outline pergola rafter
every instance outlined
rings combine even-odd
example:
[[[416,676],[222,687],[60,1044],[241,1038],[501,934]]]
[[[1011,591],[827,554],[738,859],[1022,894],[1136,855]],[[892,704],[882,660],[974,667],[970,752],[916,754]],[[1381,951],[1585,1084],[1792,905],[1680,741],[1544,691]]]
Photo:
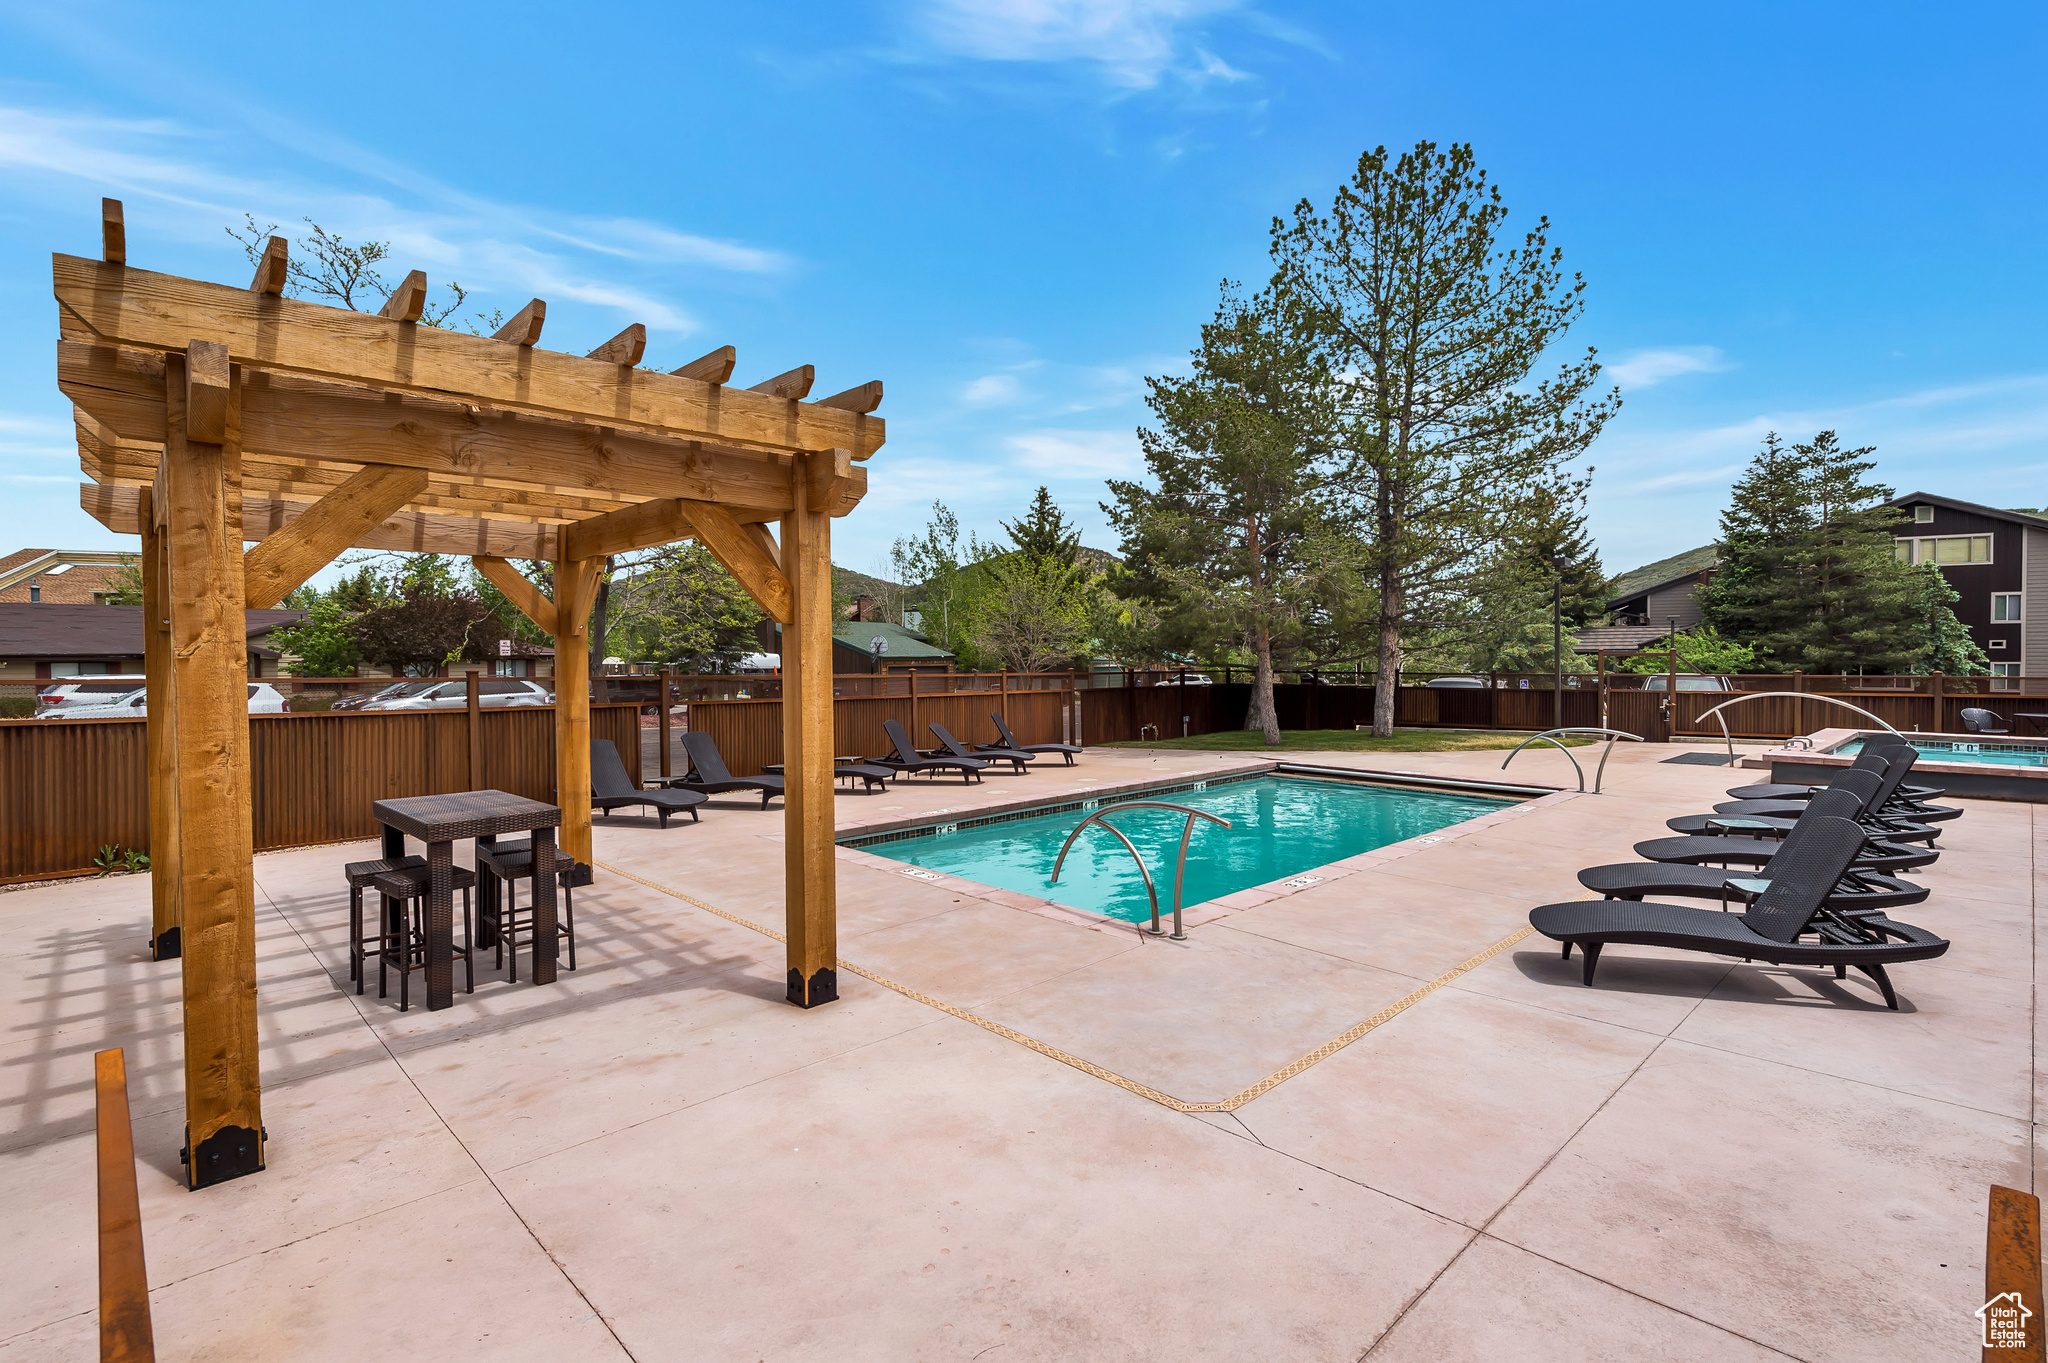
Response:
[[[639,369],[646,331],[637,323],[583,355],[539,349],[547,305],[536,298],[491,338],[420,325],[428,280],[414,270],[377,315],[285,298],[289,243],[271,238],[247,290],[129,268],[122,207],[103,203],[103,260],[55,256],[59,387],[75,404],[84,508],[112,530],[140,535],[145,603],[155,946],[158,958],[183,960],[189,1178],[195,1188],[264,1167],[254,1007],[255,973],[243,608],[271,605],[350,547],[465,555],[556,643],[556,780],[561,846],[586,876],[591,862],[587,621],[604,557],[696,537],[784,629],[789,999],[806,1007],[836,999],[829,521],[858,505],[867,484],[862,462],[884,442],[880,382],[863,383],[813,404],[808,364],[744,390],[728,388],[737,354],[727,345],[666,375]],[[511,558],[553,563],[552,598],[515,570]],[[552,980],[553,961],[536,952],[534,982]]]

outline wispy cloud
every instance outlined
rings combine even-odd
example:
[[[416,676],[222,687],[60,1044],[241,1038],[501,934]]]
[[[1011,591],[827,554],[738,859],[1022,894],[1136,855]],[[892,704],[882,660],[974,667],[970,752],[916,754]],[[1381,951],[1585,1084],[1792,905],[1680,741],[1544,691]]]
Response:
[[[1640,389],[1654,386],[1669,379],[1692,373],[1722,372],[1733,367],[1718,348],[1711,346],[1659,348],[1640,350],[1603,367],[1603,375],[1626,389]]]
[[[1018,465],[1052,478],[1071,477],[1097,478],[1135,475],[1142,470],[1139,445],[1132,431],[1094,431],[1044,428],[1010,436],[1005,443],[1016,455]]]
[[[1012,374],[1001,373],[982,376],[971,381],[961,391],[960,398],[963,403],[973,406],[986,406],[1013,402],[1019,398],[1022,390],[1018,379]]]
[[[1184,29],[1205,18],[1236,8],[1236,0],[930,0],[919,14],[922,36],[939,52],[986,61],[1072,63],[1095,70],[1111,85],[1136,91],[1156,87],[1170,70],[1200,80],[1245,78],[1217,56],[1196,46]]]
[[[251,178],[215,168],[233,158],[234,131],[201,129],[160,119],[117,120],[59,111],[0,106],[0,171],[13,175],[16,191],[69,200],[82,180],[95,191],[151,204],[147,216],[131,211],[131,235],[140,239],[138,217],[156,234],[195,243],[222,243],[220,228],[248,212],[292,230],[307,216],[348,238],[391,241],[402,265],[453,277],[487,297],[539,296],[610,310],[658,330],[686,335],[697,323],[669,294],[677,273],[776,276],[793,270],[794,261],[772,249],[682,231],[668,224],[632,218],[592,218],[484,199],[325,138],[297,137],[290,146],[301,155],[269,158],[261,164],[297,165],[270,178]],[[369,187],[346,187],[367,175]]]

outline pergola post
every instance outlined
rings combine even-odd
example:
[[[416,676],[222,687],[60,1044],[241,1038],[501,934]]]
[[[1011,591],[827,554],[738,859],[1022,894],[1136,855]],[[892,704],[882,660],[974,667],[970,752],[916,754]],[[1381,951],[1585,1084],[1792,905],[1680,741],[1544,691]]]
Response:
[[[790,586],[793,619],[783,630],[783,753],[785,765],[785,875],[788,1001],[805,1008],[836,1000],[836,890],[834,842],[834,721],[829,496],[824,496],[837,450],[798,455],[792,465],[793,506],[781,521],[780,566]]]
[[[167,548],[160,521],[166,505],[155,497],[155,488],[141,488],[138,519],[142,543],[140,558],[144,620],[144,671],[146,682],[146,753],[151,871],[152,921],[151,932],[152,960],[176,960],[181,956],[179,897],[180,873],[176,747],[174,739],[174,695],[171,666]]]
[[[166,355],[168,428],[163,465],[168,502],[165,527],[172,584],[170,652],[178,802],[178,854],[189,1187],[198,1188],[262,1170],[264,1161],[259,1075],[242,527],[240,523],[238,373],[230,367],[226,346],[194,340],[186,353]]]
[[[590,686],[587,622],[600,559],[563,559],[556,561],[554,576],[555,646],[556,794],[563,815],[558,834],[560,851],[575,863],[578,880],[592,863],[589,690]]]

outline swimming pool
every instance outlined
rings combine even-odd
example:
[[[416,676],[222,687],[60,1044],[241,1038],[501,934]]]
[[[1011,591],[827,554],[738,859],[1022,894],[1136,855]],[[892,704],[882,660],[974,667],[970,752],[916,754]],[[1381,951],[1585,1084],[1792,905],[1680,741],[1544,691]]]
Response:
[[[1982,741],[1958,740],[1926,740],[1905,736],[1920,756],[1920,760],[2025,767],[2040,767],[2048,764],[2048,743],[2008,743],[1995,740]],[[1864,743],[1859,739],[1832,750],[1836,754],[1852,756],[1860,752]]]
[[[1197,821],[1188,856],[1183,903],[1189,906],[1302,872],[1514,805],[1516,799],[1337,780],[1264,775],[1160,792],[1134,792],[1123,799],[1169,801],[1230,820],[1229,830]],[[1162,914],[1171,911],[1173,871],[1185,815],[1165,810],[1114,812],[1118,798],[1038,814],[1024,813],[987,820],[847,840],[871,854],[1129,921],[1149,921],[1150,905],[1130,851],[1096,825],[1076,839],[1055,886],[1049,879],[1065,837],[1089,814],[1105,811],[1143,855],[1157,887]]]

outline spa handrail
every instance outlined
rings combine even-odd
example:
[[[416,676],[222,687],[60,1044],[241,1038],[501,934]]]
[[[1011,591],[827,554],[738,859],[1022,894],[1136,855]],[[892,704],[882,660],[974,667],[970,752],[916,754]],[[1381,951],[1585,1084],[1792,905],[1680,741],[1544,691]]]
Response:
[[[1161,935],[1160,912],[1154,884],[1138,850],[1123,833],[1107,820],[1107,815],[1123,810],[1145,808],[1172,810],[1186,815],[1175,870],[1173,904],[1173,940],[1185,940],[1181,919],[1185,862],[1194,822],[1199,817],[1228,829],[1232,826],[1229,820],[1187,806],[1155,801],[1131,801],[1117,804],[1089,815],[1069,834],[1060,851],[1049,883],[1057,884],[1065,856],[1076,838],[1091,824],[1098,823],[1118,839],[1132,855],[1137,864],[1147,890],[1151,909],[1151,926],[1147,930],[1153,935]]]
[[[1606,762],[1616,740],[1644,741],[1640,736],[1626,731],[1597,727],[1564,727],[1544,731],[1527,739],[1509,754],[1502,764],[1503,771],[1516,755],[1532,743],[1546,741],[1563,752],[1573,764],[1578,776],[1578,789],[1582,794],[1586,790],[1582,768],[1568,748],[1553,736],[1561,734],[1607,735],[1608,741],[1596,770],[1596,777],[1592,794],[1600,793]]]
[[[1739,695],[1714,707],[1698,716],[1696,722],[1715,716],[1722,729],[1727,746],[1730,766],[1734,765],[1736,756],[1727,722],[1720,712],[1729,706],[1751,700],[1775,697],[1789,697],[1801,700],[1815,700],[1837,705],[1869,718],[1897,736],[1898,731],[1875,714],[1833,696],[1808,692],[1762,692]]]

